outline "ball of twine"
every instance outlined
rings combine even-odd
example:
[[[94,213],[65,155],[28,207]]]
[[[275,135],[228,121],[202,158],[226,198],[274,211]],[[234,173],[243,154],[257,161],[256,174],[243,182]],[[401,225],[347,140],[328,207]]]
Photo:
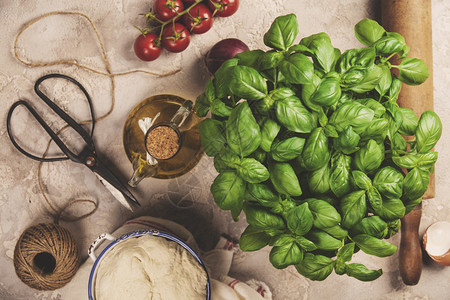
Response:
[[[40,290],[54,290],[60,288],[69,282],[75,274],[79,267],[80,261],[79,249],[71,233],[66,229],[56,224],[50,223],[44,223],[30,227],[23,232],[16,245],[14,253],[14,265],[16,273],[21,280],[30,287]]]

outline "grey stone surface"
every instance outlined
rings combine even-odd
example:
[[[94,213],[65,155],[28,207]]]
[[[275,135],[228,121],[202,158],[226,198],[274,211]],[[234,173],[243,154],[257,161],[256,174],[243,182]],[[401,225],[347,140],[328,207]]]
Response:
[[[26,99],[36,103],[37,98],[32,89],[35,80],[44,74],[55,72],[68,74],[78,79],[90,93],[98,116],[108,111],[111,105],[111,83],[108,78],[73,66],[61,65],[32,68],[24,66],[14,58],[13,42],[20,29],[31,20],[53,11],[78,11],[88,15],[97,27],[102,38],[113,72],[144,69],[156,72],[167,72],[177,69],[182,70],[171,77],[159,78],[144,74],[133,74],[116,77],[116,102],[112,115],[97,124],[95,135],[98,151],[106,155],[125,177],[130,177],[132,169],[123,149],[122,128],[129,111],[143,99],[154,94],[170,93],[194,100],[203,90],[209,75],[203,62],[203,57],[212,45],[223,38],[236,37],[247,43],[251,49],[265,48],[261,37],[276,16],[292,12],[297,14],[300,25],[300,37],[323,31],[329,34],[335,47],[343,49],[360,46],[354,35],[353,26],[364,17],[376,18],[378,1],[339,0],[333,1],[266,0],[241,0],[241,7],[233,17],[216,20],[212,30],[202,36],[194,36],[187,51],[179,54],[165,53],[155,62],[144,63],[135,58],[132,47],[133,42],[138,33],[134,26],[144,26],[144,19],[139,14],[148,11],[152,1],[132,0],[110,0],[100,1],[78,0],[1,0],[0,5],[0,124],[0,267],[0,299],[60,299],[59,291],[41,292],[27,287],[15,275],[12,259],[15,243],[25,228],[40,222],[51,222],[53,213],[41,195],[37,180],[38,163],[21,155],[10,143],[5,126],[7,112],[12,103],[19,99]],[[183,224],[192,231],[205,250],[212,248],[221,233],[237,238],[245,227],[245,217],[234,223],[229,214],[217,208],[208,189],[216,174],[210,158],[203,157],[198,165],[188,174],[172,180],[145,179],[134,192],[144,207],[131,214],[119,204],[85,167],[69,162],[51,163],[43,167],[43,181],[51,202],[55,207],[60,208],[74,199],[82,197],[98,201],[99,208],[93,216],[74,223],[63,223],[74,235],[82,250],[83,259],[87,257],[87,247],[101,232],[111,232],[125,220],[144,214],[168,218]],[[398,254],[384,259],[357,254],[353,261],[365,263],[369,268],[383,268],[384,275],[374,282],[364,283],[345,276],[331,275],[325,282],[314,282],[300,276],[293,267],[281,271],[272,267],[268,261],[269,248],[253,253],[238,253],[235,258],[231,275],[242,280],[256,278],[268,283],[276,300],[301,299],[449,299],[450,270],[425,259],[421,280],[417,286],[407,286],[402,283],[398,268]],[[448,86],[450,79],[450,2],[443,0],[432,0],[435,110],[442,119],[444,126],[442,138],[436,149],[440,154],[436,170],[436,197],[424,202],[420,234],[436,220],[450,220],[450,208],[447,197],[450,193],[449,174],[450,155],[449,144],[450,106],[448,100]],[[61,59],[71,59],[99,70],[105,70],[96,36],[85,19],[74,16],[53,16],[32,26],[19,40],[18,51],[21,57],[34,61],[49,62]],[[15,131],[42,149],[48,138],[33,130],[33,124],[24,112],[18,114],[19,122]],[[71,91],[59,94],[61,106],[77,113],[82,120],[87,114]],[[77,214],[87,211],[89,207],[78,206],[72,212]],[[181,208],[173,204],[181,200],[186,201],[188,207]],[[401,236],[397,235],[390,241],[399,246]]]

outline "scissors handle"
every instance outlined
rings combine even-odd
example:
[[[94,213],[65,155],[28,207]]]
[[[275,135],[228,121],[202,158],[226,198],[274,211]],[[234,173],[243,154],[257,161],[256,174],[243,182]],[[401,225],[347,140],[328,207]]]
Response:
[[[66,160],[70,158],[75,158],[76,155],[68,149],[62,141],[52,129],[48,125],[30,104],[23,100],[19,100],[12,105],[8,113],[7,118],[7,131],[11,141],[16,148],[23,154],[28,157],[38,161],[45,162],[50,162]],[[47,157],[39,157],[32,154],[23,149],[16,141],[12,133],[11,126],[11,118],[14,111],[17,107],[22,105],[27,108],[27,109],[35,118],[50,136],[52,139],[58,146],[67,156],[63,157],[45,158]]]
[[[68,158],[79,163],[83,163],[79,155],[72,152],[42,118],[32,106],[23,100],[19,100],[10,107],[7,118],[7,130],[11,141],[16,148],[22,153],[28,157],[43,162],[49,162],[65,160]],[[95,120],[92,102],[90,96],[82,85],[74,79],[68,76],[60,74],[48,74],[38,79],[35,84],[34,89],[37,95],[62,119],[74,130],[82,137],[90,151],[95,152],[95,147],[92,138],[95,125]],[[39,157],[24,150],[17,142],[12,134],[11,123],[12,114],[17,107],[22,105],[27,108],[27,109],[45,130],[61,150],[67,157],[52,157],[54,158]],[[57,105],[39,89],[42,82],[51,78],[61,78],[69,81],[76,85],[81,90],[85,96],[89,105],[92,122],[91,132],[89,133],[76,121]]]
[[[59,117],[60,117],[82,137],[88,145],[92,144],[92,138],[95,125],[95,120],[93,106],[91,99],[88,93],[82,85],[77,81],[71,77],[65,75],[59,74],[54,73],[43,76],[37,80],[34,86],[34,89],[36,93],[52,110],[56,112]],[[86,98],[89,106],[91,116],[91,120],[92,125],[90,134],[76,121],[43,93],[39,88],[42,82],[51,78],[61,78],[69,81],[73,83],[82,91]]]

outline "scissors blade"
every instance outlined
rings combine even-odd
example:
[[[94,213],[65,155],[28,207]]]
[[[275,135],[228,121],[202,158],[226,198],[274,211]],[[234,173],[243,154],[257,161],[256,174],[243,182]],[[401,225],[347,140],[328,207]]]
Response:
[[[131,201],[136,204],[140,206],[139,202],[137,200],[133,195],[120,181],[113,172],[109,169],[107,165],[100,160],[95,154],[86,149],[83,153],[82,157],[84,157],[84,164],[92,171],[97,175],[100,180],[115,197],[120,203],[132,211],[129,201]]]
[[[122,205],[131,211],[133,211],[133,209],[130,205],[128,201],[122,193],[116,188],[112,185],[105,179],[100,175],[98,173],[94,172],[94,173],[100,181],[111,193]]]

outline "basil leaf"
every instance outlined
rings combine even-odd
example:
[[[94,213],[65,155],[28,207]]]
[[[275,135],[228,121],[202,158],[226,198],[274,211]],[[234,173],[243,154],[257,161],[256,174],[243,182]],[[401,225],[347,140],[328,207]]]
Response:
[[[309,232],[313,225],[314,220],[311,212],[309,208],[308,203],[304,203],[288,211],[286,215],[286,219],[288,228],[294,233],[301,236]]]
[[[279,216],[271,213],[265,209],[254,205],[247,205],[243,208],[246,216],[246,219],[248,224],[258,228],[274,230],[272,229],[280,229],[280,230],[285,228],[285,224],[282,218]]]
[[[402,134],[410,136],[414,135],[417,127],[418,125],[418,118],[412,110],[407,108],[402,108],[398,109],[400,110],[402,118],[402,123],[398,131]]]
[[[280,246],[276,246],[272,248],[269,255],[269,259],[273,266],[278,269],[282,269],[288,267],[289,265],[293,265],[297,264],[301,262],[303,258],[303,252],[300,248],[295,242],[293,242]]]
[[[320,229],[326,232],[333,237],[337,239],[341,240],[347,237],[348,233],[349,232],[338,225],[335,225],[335,226],[323,228]]]
[[[267,89],[267,85],[263,77],[254,69],[250,67],[237,65],[231,68],[230,73],[230,83],[229,88],[231,93],[241,98],[249,100],[256,100],[263,99],[268,93]]]
[[[351,261],[352,258],[354,253],[355,243],[347,243],[349,244],[345,244],[337,253],[337,260],[339,260],[345,262]]]
[[[292,96],[275,102],[275,112],[278,122],[288,129],[295,132],[302,133],[308,133],[312,131],[316,126],[316,122],[312,114],[304,107],[299,98]]]
[[[375,175],[373,181],[374,186],[384,197],[389,198],[400,198],[402,194],[403,190],[403,179],[404,177],[402,173],[391,167],[387,166],[379,170]]]
[[[406,211],[405,207],[400,199],[385,199],[381,208],[377,210],[375,210],[376,214],[378,215],[386,221],[392,221],[401,218],[405,215],[405,211]]]
[[[224,102],[219,99],[214,99],[211,103],[210,109],[212,114],[216,116],[223,117],[227,117],[231,114],[232,108],[227,106],[226,105]]]
[[[293,43],[298,33],[298,25],[297,18],[295,14],[287,14],[289,15],[281,16],[277,17],[271,26],[268,32],[264,35],[263,39],[266,46],[279,50],[287,50]]]
[[[273,185],[278,192],[285,195],[296,196],[301,196],[302,192],[298,179],[291,165],[287,163],[281,163],[269,162],[268,167],[270,175],[270,179]]]
[[[355,69],[362,70],[367,69],[373,65],[376,55],[375,49],[370,47],[364,47],[366,48],[350,49],[345,51],[339,58],[336,65],[336,68],[339,73],[343,74],[350,70],[353,67],[360,67]]]
[[[415,148],[419,153],[425,153],[431,150],[435,146],[437,142],[440,138],[442,133],[442,124],[440,119],[436,113],[428,110],[423,113],[420,118],[415,132],[416,140],[417,140]]]
[[[225,128],[224,123],[217,120],[211,119],[204,119],[199,125],[199,131],[201,135],[201,144],[204,151],[208,156],[216,156],[224,146],[226,142],[225,133]]]
[[[365,18],[359,22],[355,25],[355,34],[358,40],[363,44],[369,46],[371,45],[382,37],[385,33],[385,29],[375,21],[370,19]]]
[[[251,158],[243,158],[237,168],[237,174],[246,181],[250,183],[259,183],[265,181],[269,179],[269,173],[266,167],[255,159]]]
[[[382,209],[383,203],[383,201],[381,195],[377,189],[373,187],[366,191],[366,195],[368,199],[368,201],[373,209],[377,212]]]
[[[326,33],[322,32],[322,33],[315,34],[308,37],[304,38],[300,41],[300,45],[304,46],[309,50],[307,53],[312,56],[313,59],[318,68],[326,73],[330,72],[333,69],[337,59],[335,48],[332,46],[330,38]]]
[[[357,102],[367,107],[373,111],[374,112],[374,116],[375,118],[379,118],[383,116],[386,111],[386,108],[379,102],[374,99],[370,98],[363,98],[359,99],[355,99],[355,102]]]
[[[424,194],[427,189],[429,184],[430,176],[429,172],[424,171],[416,167],[408,172],[404,179],[403,197],[407,200],[410,201],[420,198]]]
[[[279,68],[281,72],[285,77],[288,82],[294,84],[307,84],[313,81],[314,68],[313,63],[305,55],[298,53],[293,53],[281,61],[279,65]]]
[[[249,183],[245,191],[245,197],[244,197],[247,201],[251,201],[256,202],[266,207],[274,207],[278,205],[279,203],[279,198],[267,185],[263,184],[255,184]]]
[[[391,255],[395,253],[397,249],[397,247],[385,241],[366,234],[360,234],[351,238],[361,250],[367,254],[376,256],[381,257],[386,257]]]
[[[226,97],[229,93],[229,89],[231,77],[230,76],[230,71],[232,67],[237,65],[239,61],[237,58],[233,58],[228,60],[224,62],[216,72],[214,75],[214,81],[213,81],[215,89],[215,96],[220,99]]]
[[[329,161],[331,154],[328,148],[328,137],[324,133],[321,127],[315,128],[307,139],[303,150],[302,157],[304,165],[308,171],[313,171],[319,169]]]
[[[211,186],[211,191],[213,196],[216,203],[221,209],[226,210],[231,210],[234,219],[237,220],[238,216],[242,209],[243,205],[243,200],[245,189],[245,182],[233,171],[226,171],[218,175]]]
[[[205,117],[207,114],[210,108],[210,103],[208,99],[205,94],[206,93],[203,93],[197,97],[195,103],[193,111],[197,114],[197,116],[201,117]]]
[[[355,183],[360,189],[364,190],[368,190],[372,188],[372,182],[370,178],[364,173],[360,171],[354,170],[356,171],[352,171],[352,176]]]
[[[354,129],[350,126],[350,125],[346,127],[345,127],[339,136],[333,141],[333,145],[336,150],[340,151],[345,154],[351,154],[359,150],[358,144],[360,140],[360,136],[352,130]]]
[[[426,81],[426,80],[430,75],[429,69],[423,60],[415,58],[406,57],[402,61],[400,65],[396,66],[391,66],[400,69],[399,76],[399,80],[409,85],[417,85],[421,84]]]
[[[365,191],[359,190],[361,191],[355,191],[348,194],[342,198],[340,203],[340,207],[342,218],[342,225],[347,228],[351,228],[354,225],[358,223],[366,216],[367,210]]]
[[[352,234],[357,233],[355,234],[362,233],[379,238],[383,238],[386,231],[388,227],[386,222],[378,216],[373,216],[365,217],[357,224],[352,228]]]
[[[292,137],[287,139],[276,142],[272,145],[270,152],[274,160],[282,162],[291,160],[297,157],[302,153],[305,143],[305,139],[297,137]]]
[[[374,270],[370,270],[362,264],[356,263],[352,263],[347,265],[346,272],[347,275],[355,278],[362,281],[372,281],[376,279],[382,275],[383,274],[382,269]]]
[[[335,152],[331,159],[331,172],[329,181],[330,183],[330,187],[334,194],[339,198],[348,193],[351,189],[350,173],[351,157],[346,155]]]
[[[388,99],[391,101],[396,101],[400,92],[401,88],[401,82],[394,73],[392,76],[392,82],[388,92]]]
[[[275,138],[280,130],[281,126],[275,121],[269,118],[265,122],[262,128],[261,133],[261,142],[260,146],[264,151],[269,152],[271,148],[273,142]]]
[[[347,102],[338,107],[335,112],[331,116],[329,122],[330,124],[334,125],[339,132],[343,131],[346,127],[350,125],[356,133],[361,134],[370,125],[372,120],[374,116],[374,111],[367,107],[359,103],[351,101],[352,102]]]
[[[330,174],[331,170],[329,164],[327,163],[322,167],[314,171],[308,173],[307,182],[308,180],[308,185],[309,189],[312,194],[324,194],[330,191]]]
[[[342,245],[343,244],[342,240],[339,240],[333,237],[327,233],[321,230],[317,230],[313,229],[305,236],[314,243],[319,250],[323,250],[327,251],[330,250],[335,250],[339,249]]]
[[[262,54],[259,59],[259,69],[262,70],[272,69],[277,67],[279,63],[283,60],[284,56],[282,52],[272,50]]]
[[[367,127],[367,129],[361,134],[361,138],[360,143],[365,143],[372,139],[373,140],[380,144],[384,143],[385,140],[388,133],[389,127],[389,123],[386,119],[382,118],[378,119],[373,119],[371,125]]]
[[[361,171],[365,173],[369,173],[379,168],[385,157],[384,150],[384,145],[379,145],[373,140],[369,140],[369,142],[359,150],[355,153],[354,162],[356,168]]]
[[[302,249],[305,251],[313,251],[317,249],[317,248],[313,242],[309,240],[302,236],[296,236],[295,239],[295,241],[300,247]]]
[[[341,221],[341,217],[337,210],[331,205],[327,202],[323,200],[313,198],[309,198],[305,200],[308,204],[313,217],[314,221],[313,225],[317,228],[321,229],[324,228],[332,227],[339,224]]]
[[[242,251],[254,251],[259,250],[269,244],[271,237],[265,233],[263,229],[249,225],[244,231],[241,236],[239,242],[239,246]]]
[[[405,41],[403,37],[399,34],[394,32],[389,32],[386,34],[387,35],[382,37],[378,40],[372,45],[376,50],[377,55],[381,56],[388,55],[402,51],[405,45]]]
[[[322,255],[315,255],[311,253],[305,253],[303,260],[298,264],[294,266],[300,274],[312,280],[319,281],[326,279],[330,275],[333,270],[335,262],[332,259]]]
[[[249,107],[248,103],[245,101],[236,106],[231,113],[229,118],[226,123],[226,139],[231,150],[243,157],[247,156],[257,149],[261,142],[261,135],[259,127]]]
[[[340,78],[338,76],[336,72],[330,72],[321,80],[314,92],[311,96],[310,100],[313,104],[323,106],[331,106],[337,103],[341,96]]]
[[[376,85],[375,89],[381,96],[385,95],[388,91],[391,85],[392,81],[392,74],[389,67],[384,64],[380,66],[382,73],[381,71],[381,76],[377,86]]]
[[[381,79],[383,75],[383,70],[380,66],[376,65],[372,65],[371,67],[367,69],[367,72],[365,72],[363,78],[355,84],[353,84],[347,87],[352,91],[358,93],[364,93],[369,92],[376,88],[378,86]]]

